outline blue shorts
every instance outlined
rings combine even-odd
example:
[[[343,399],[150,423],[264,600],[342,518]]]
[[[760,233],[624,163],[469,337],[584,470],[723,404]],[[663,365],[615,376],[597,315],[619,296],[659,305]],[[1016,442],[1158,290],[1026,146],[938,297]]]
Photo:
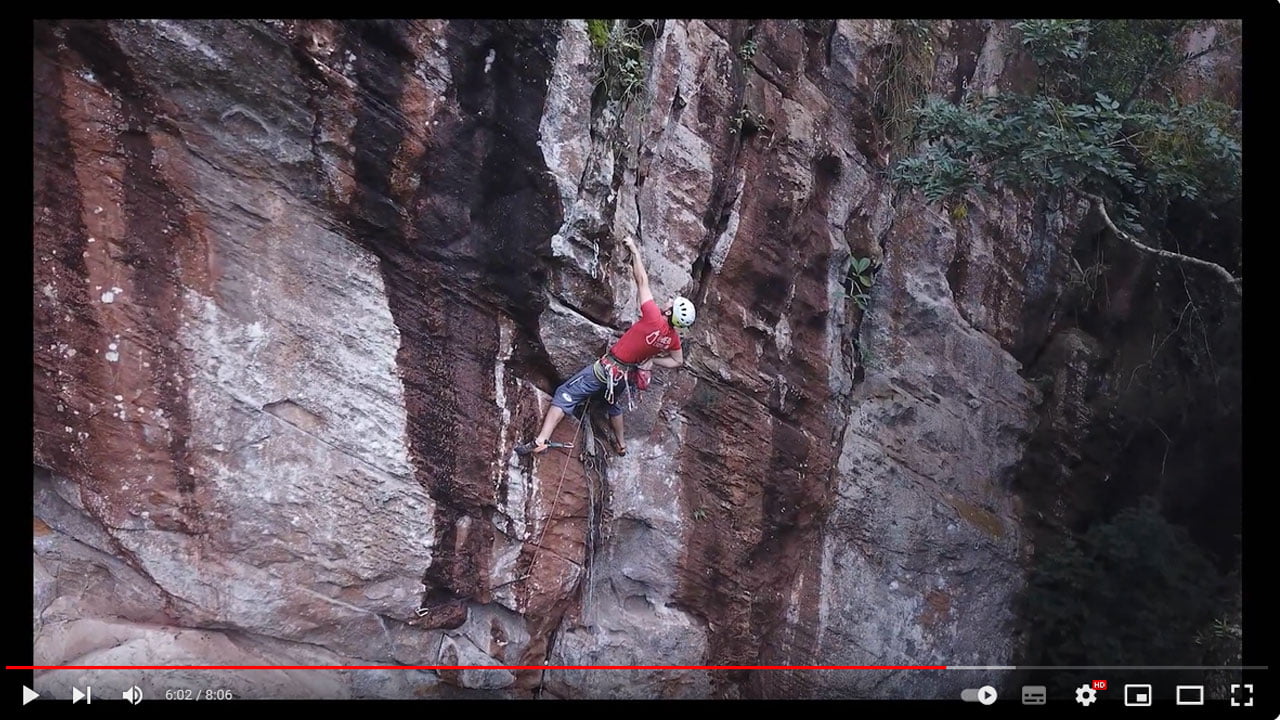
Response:
[[[606,383],[598,378],[594,370],[595,362],[583,368],[557,388],[553,397],[552,404],[572,416],[580,405],[589,399],[593,399],[606,406],[609,418],[624,413],[628,387],[624,381],[616,383],[614,389],[614,403],[608,403],[605,399]]]

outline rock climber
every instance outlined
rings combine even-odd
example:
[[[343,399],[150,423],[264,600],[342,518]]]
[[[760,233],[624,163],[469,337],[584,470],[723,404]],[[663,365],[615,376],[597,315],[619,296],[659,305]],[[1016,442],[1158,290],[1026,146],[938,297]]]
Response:
[[[574,413],[580,405],[594,397],[604,399],[613,433],[613,450],[621,456],[626,454],[622,413],[633,406],[632,388],[643,389],[647,382],[647,372],[652,365],[676,369],[684,364],[679,331],[689,328],[695,320],[695,307],[687,298],[676,296],[665,311],[659,309],[650,289],[647,275],[634,239],[628,236],[622,241],[631,254],[633,276],[637,286],[641,319],[630,327],[605,355],[583,368],[557,388],[539,433],[534,440],[517,448],[519,454],[542,453],[552,446],[548,443],[553,431],[567,413]]]

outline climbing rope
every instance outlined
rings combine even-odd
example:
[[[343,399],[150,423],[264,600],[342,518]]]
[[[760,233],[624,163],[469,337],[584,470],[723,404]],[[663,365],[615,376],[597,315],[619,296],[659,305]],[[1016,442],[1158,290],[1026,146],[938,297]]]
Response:
[[[588,490],[587,529],[584,562],[585,601],[581,605],[584,623],[586,614],[593,605],[594,569],[593,559],[595,550],[596,514],[595,477],[599,469],[598,460],[595,454],[594,431],[591,424],[587,421],[584,441],[591,455],[584,450],[581,456]]]
[[[534,546],[534,550],[528,569],[524,575],[511,582],[516,582],[526,579],[531,576],[539,553],[542,547],[542,541],[552,521],[562,488],[564,479],[570,462],[566,460],[563,465],[550,513],[549,513],[539,534],[538,539]],[[589,397],[584,403],[582,417],[574,437],[572,445],[576,447],[579,434],[586,423],[590,422],[589,413],[591,398]]]
[[[596,505],[595,484],[592,478],[598,478],[603,483],[601,462],[595,452],[594,433],[590,425],[589,409],[592,398],[588,398],[584,403],[582,417],[572,443],[554,443],[555,447],[574,448],[581,433],[587,446],[578,455],[584,466],[584,474],[588,487],[589,502],[587,522],[586,555],[584,565],[584,580],[586,591],[586,607],[591,604],[592,594],[592,585],[591,560],[595,547],[595,523]],[[550,512],[537,537],[527,570],[524,574],[489,588],[487,592],[493,592],[531,577],[547,531],[554,517],[569,464],[567,460],[562,468]],[[425,614],[426,609],[419,607],[418,616]]]

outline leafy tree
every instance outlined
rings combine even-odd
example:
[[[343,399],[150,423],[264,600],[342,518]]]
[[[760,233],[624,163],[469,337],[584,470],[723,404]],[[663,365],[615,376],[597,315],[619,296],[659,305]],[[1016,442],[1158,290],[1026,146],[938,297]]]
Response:
[[[1024,609],[1032,630],[1028,645],[1029,660],[1041,664],[1082,665],[1151,665],[1200,664],[1204,653],[1194,641],[1213,620],[1223,581],[1205,552],[1192,542],[1184,530],[1167,522],[1152,502],[1123,510],[1108,522],[1096,525],[1078,539],[1067,536],[1057,548],[1045,552],[1029,580]]]
[[[1106,203],[1119,229],[1137,236],[1150,224],[1159,225],[1172,201],[1191,200],[1214,206],[1239,202],[1241,153],[1239,112],[1211,100],[1182,106],[1168,92],[1161,101],[1139,92],[1180,63],[1171,36],[1185,21],[1083,20],[1030,20],[1015,24],[1042,77],[1032,94],[1004,93],[956,105],[934,97],[915,107],[914,139],[922,150],[896,164],[892,176],[901,186],[921,190],[931,201],[954,200],[992,185],[1033,192],[1063,190],[1089,194]]]

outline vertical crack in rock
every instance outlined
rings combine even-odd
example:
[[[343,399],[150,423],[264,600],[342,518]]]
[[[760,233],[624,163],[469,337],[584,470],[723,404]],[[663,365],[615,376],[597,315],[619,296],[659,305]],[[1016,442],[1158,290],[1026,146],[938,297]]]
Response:
[[[694,285],[691,299],[697,307],[702,307],[706,301],[712,269],[711,257],[717,241],[723,235],[729,224],[732,210],[740,198],[734,192],[734,179],[739,169],[745,144],[743,132],[730,130],[730,144],[723,161],[712,163],[713,180],[710,198],[702,221],[706,229],[690,272]],[[745,63],[735,52],[733,66],[733,84],[730,96],[730,108],[742,108],[745,95],[748,71]],[[749,26],[745,20],[735,24],[734,36],[746,31]]]
[[[959,104],[966,94],[977,67],[978,54],[981,50],[986,33],[983,27],[984,21],[970,19],[954,20],[948,33],[947,44],[953,48],[957,61],[950,78],[951,86],[949,97],[950,102]]]

